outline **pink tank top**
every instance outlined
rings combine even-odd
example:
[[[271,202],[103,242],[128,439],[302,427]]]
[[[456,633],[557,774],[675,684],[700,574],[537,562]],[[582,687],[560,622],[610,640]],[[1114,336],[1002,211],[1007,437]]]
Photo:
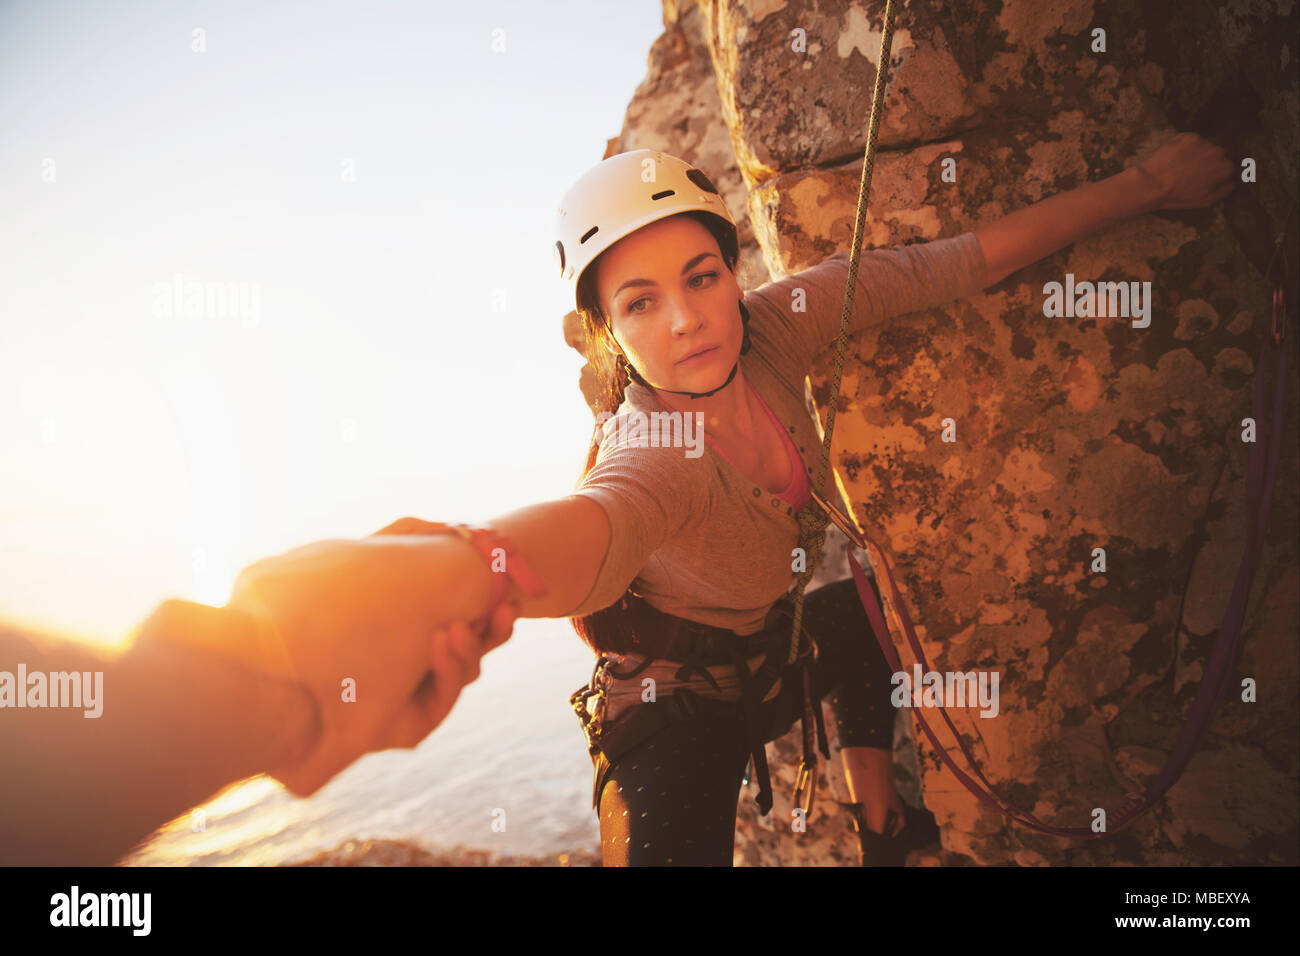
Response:
[[[781,436],[791,465],[792,478],[788,486],[775,496],[796,509],[801,508],[810,501],[809,484],[804,464],[791,438],[770,408],[746,378],[746,386],[758,401]],[[730,463],[730,459],[714,446],[705,429],[705,440],[711,448]]]

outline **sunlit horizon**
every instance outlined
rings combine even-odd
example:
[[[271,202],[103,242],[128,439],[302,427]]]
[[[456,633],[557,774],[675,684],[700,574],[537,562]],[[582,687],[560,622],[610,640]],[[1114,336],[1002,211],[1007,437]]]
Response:
[[[661,26],[660,4],[566,3],[559,11],[519,2],[431,7],[238,2],[194,9],[165,4],[41,2],[0,7],[0,286],[0,620],[117,643],[165,597],[223,605],[242,566],[313,540],[365,535],[408,513],[433,520],[479,520],[571,492],[581,470],[592,419],[577,387],[582,360],[562,339],[563,289],[554,273],[552,222],[559,197],[617,134]]]

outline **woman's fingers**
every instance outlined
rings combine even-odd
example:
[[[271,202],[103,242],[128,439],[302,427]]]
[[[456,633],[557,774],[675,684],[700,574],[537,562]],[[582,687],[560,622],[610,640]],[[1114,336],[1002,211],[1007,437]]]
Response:
[[[514,622],[518,615],[518,609],[513,603],[503,602],[494,609],[480,633],[463,621],[454,621],[435,631],[431,638],[431,650],[445,644],[462,664],[461,673],[464,683],[469,683],[481,676],[480,662],[483,655],[504,643],[512,635]]]
[[[479,634],[465,621],[455,620],[434,631],[429,640],[428,663],[431,672],[373,741],[372,749],[413,748],[426,738],[450,713],[462,689],[481,675],[481,655],[507,641],[512,632],[517,609],[513,604],[503,603],[496,608],[490,616],[483,634]]]
[[[1226,198],[1235,186],[1233,162],[1223,148],[1196,134],[1180,131],[1137,167],[1153,180],[1161,197],[1160,208],[1175,210],[1206,207]]]
[[[445,675],[441,688],[435,675],[429,675],[372,744],[372,749],[379,750],[393,748],[415,748],[446,718],[458,696],[459,687],[451,687]]]
[[[415,519],[407,517],[403,517],[396,520],[375,532],[372,535],[397,534],[410,533],[410,529]]]
[[[396,747],[410,748],[416,746],[432,732],[450,713],[465,683],[465,665],[451,647],[445,630],[439,630],[431,642],[429,660],[431,671],[372,743],[372,749],[384,749]]]
[[[1183,178],[1191,195],[1187,204],[1197,208],[1213,204],[1231,193],[1233,165],[1222,148],[1200,137],[1195,137],[1187,140],[1187,160]]]
[[[489,619],[486,631],[482,638],[482,654],[503,644],[512,635],[514,622],[518,616],[518,608],[511,602],[502,602],[494,610]]]
[[[1235,190],[1236,182],[1230,177],[1222,183],[1216,193],[1212,198],[1212,202],[1216,202],[1225,198]]]
[[[372,535],[399,534],[438,534],[450,531],[450,526],[445,523],[428,521],[412,517],[403,517],[376,531]]]
[[[369,749],[414,748],[445,720],[453,709],[463,687],[480,677],[481,641],[465,621],[450,621],[430,636],[428,660],[430,672],[373,740]],[[507,612],[496,616],[498,622],[513,620]]]
[[[454,621],[436,635],[442,637],[448,648],[456,657],[460,665],[460,675],[462,685],[474,682],[480,675],[480,660],[483,653],[480,639],[464,621]]]
[[[429,639],[428,664],[435,678],[447,683],[454,683],[458,689],[466,684],[477,662],[471,663],[463,650],[464,644],[464,633],[468,626],[462,621],[453,621],[435,631]]]
[[[415,748],[450,714],[463,688],[481,675],[481,655],[508,640],[518,611],[513,604],[503,603],[496,608],[488,621],[485,633],[480,635],[464,621],[454,620],[435,631],[430,637],[428,663],[431,671],[372,742],[370,749]]]

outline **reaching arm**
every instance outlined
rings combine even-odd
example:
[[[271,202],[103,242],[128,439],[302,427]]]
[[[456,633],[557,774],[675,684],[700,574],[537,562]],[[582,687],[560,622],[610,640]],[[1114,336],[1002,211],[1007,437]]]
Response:
[[[893,317],[942,305],[952,300],[976,293],[985,286],[981,245],[970,232],[954,237],[863,251],[859,259],[849,329],[851,333],[876,326]],[[803,378],[816,355],[838,339],[847,283],[850,253],[846,248],[806,269],[750,292],[745,299],[756,320],[751,326],[751,335],[763,342],[763,351],[782,365],[785,375]]]
[[[855,332],[897,315],[928,308],[997,284],[1011,274],[1087,236],[1133,216],[1164,209],[1202,208],[1228,196],[1234,187],[1233,166],[1223,149],[1193,133],[1176,133],[1150,157],[1115,175],[1052,196],[959,236],[861,252],[850,329]],[[764,318],[750,333],[770,338],[769,353],[784,357],[789,368],[802,375],[815,355],[836,340],[847,280],[848,250],[842,250],[809,268],[750,292],[745,300]]]
[[[623,438],[621,418],[611,418],[602,429],[597,458],[572,496],[531,505],[485,522],[505,535],[541,580],[547,594],[531,599],[512,583],[504,599],[517,605],[519,617],[575,617],[601,609],[618,599],[656,551],[684,528],[708,520],[709,494],[706,460],[675,447],[642,447]],[[457,557],[456,572],[463,580],[449,588],[437,588],[455,599],[457,608],[447,608],[444,601],[434,604],[434,610],[473,620],[485,610],[493,582],[487,566],[471,545],[455,537],[432,537],[429,547],[450,549]],[[418,519],[402,519],[412,533],[420,534]]]
[[[590,602],[599,575],[607,592],[627,586],[641,557],[690,509],[670,508],[657,519],[634,520],[652,498],[654,475],[606,475],[599,502],[580,494],[519,509],[493,520],[542,580],[547,594],[533,599],[515,589],[491,621],[484,641],[462,623],[483,618],[492,588],[491,571],[471,545],[455,536],[410,534],[315,542],[246,567],[224,608],[167,600],[137,629],[126,652],[113,652],[0,627],[0,730],[0,863],[110,863],[154,829],[233,781],[268,772],[298,795],[309,795],[366,751],[416,746],[450,711],[461,688],[478,676],[478,658],[509,637],[512,600],[516,616],[561,617]],[[81,709],[15,708],[9,701],[20,665],[27,672],[102,672],[102,713],[88,720]],[[620,535],[618,567],[604,568],[615,529]]]
[[[618,599],[662,545],[687,528],[706,522],[709,512],[707,460],[676,447],[643,447],[624,439],[622,428],[628,421],[618,416],[604,423],[596,459],[573,494],[562,500],[531,506],[491,522],[514,537],[525,554],[536,553],[541,576],[554,593],[537,602],[521,601],[526,616],[581,616],[604,608]]]
[[[566,617],[591,590],[612,539],[608,517],[596,502],[577,495],[561,499],[534,504],[483,522],[506,536],[518,555],[540,579],[546,593],[539,597],[530,597],[511,579],[502,602],[513,605],[514,617]],[[473,621],[485,611],[492,589],[491,572],[479,552],[458,537],[440,532],[445,524],[408,516],[395,520],[374,534],[416,536],[424,549],[434,556],[428,584],[444,597],[429,609],[436,624],[450,617]],[[451,579],[451,586],[432,587],[434,580]]]
[[[181,646],[106,650],[0,624],[0,678],[12,691],[0,694],[0,835],[0,865],[110,865],[153,829],[196,805],[226,785],[288,760],[311,727],[311,702],[302,689],[237,666],[227,658]],[[23,694],[24,702],[42,700],[16,684],[20,668],[26,676],[54,672],[103,673],[94,707],[17,707],[15,694]]]
[[[1227,197],[1234,189],[1233,166],[1224,150],[1195,133],[1177,132],[1147,159],[1110,177],[1050,197],[980,228],[974,232],[984,253],[990,285],[1080,239],[1130,217],[1163,209],[1202,208]]]
[[[1155,210],[1159,206],[1154,184],[1138,167],[1132,167],[1105,179],[1054,195],[975,230],[987,265],[986,287],[995,285],[1007,276],[1089,235],[1130,217]]]
[[[561,499],[530,505],[491,520],[487,523],[507,535],[541,580],[547,593],[541,598],[527,597],[514,584],[507,598],[515,603],[521,617],[567,617],[591,591],[612,539],[609,520],[601,506],[586,496],[573,495]],[[481,568],[483,561],[474,555]]]
[[[385,622],[380,615],[345,623],[335,635],[327,627],[281,628],[268,646],[252,620],[237,609],[169,600],[136,629],[126,650],[108,649],[0,623],[0,865],[110,865],[153,830],[232,783],[268,772],[301,796],[312,792],[364,752],[417,745],[450,711],[462,687],[478,677],[478,659],[510,634],[508,608],[501,608],[488,623],[485,642],[460,621],[440,628]],[[376,560],[388,553],[383,570],[400,576],[414,550],[371,548],[361,553]],[[337,578],[310,603],[316,607],[347,586]],[[34,706],[62,703],[73,685],[79,706]],[[315,560],[338,552],[309,548]],[[341,681],[350,682],[355,693],[340,695]],[[56,700],[52,673],[63,675]],[[339,617],[327,611],[323,620],[336,625]]]

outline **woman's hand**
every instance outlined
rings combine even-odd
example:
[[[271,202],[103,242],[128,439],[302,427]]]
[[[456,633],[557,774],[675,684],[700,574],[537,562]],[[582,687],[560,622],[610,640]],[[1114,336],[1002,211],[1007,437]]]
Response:
[[[458,619],[434,632],[429,643],[429,663],[430,671],[407,705],[384,733],[382,742],[373,749],[416,746],[449,714],[462,688],[480,677],[480,657],[502,644],[511,636],[518,609],[508,602],[502,602],[489,617],[483,630]],[[426,535],[443,533],[450,529],[448,524],[404,516],[377,531],[373,535]]]
[[[429,673],[408,702],[374,743],[373,750],[395,747],[414,748],[450,713],[462,688],[480,677],[480,662],[482,655],[502,644],[511,636],[518,609],[504,601],[489,618],[485,634],[479,635],[465,621],[454,621],[434,633],[429,642]]]
[[[1180,131],[1149,157],[1135,166],[1147,180],[1157,199],[1155,209],[1185,209],[1209,206],[1229,195],[1235,187],[1234,166],[1225,151],[1197,134]]]

